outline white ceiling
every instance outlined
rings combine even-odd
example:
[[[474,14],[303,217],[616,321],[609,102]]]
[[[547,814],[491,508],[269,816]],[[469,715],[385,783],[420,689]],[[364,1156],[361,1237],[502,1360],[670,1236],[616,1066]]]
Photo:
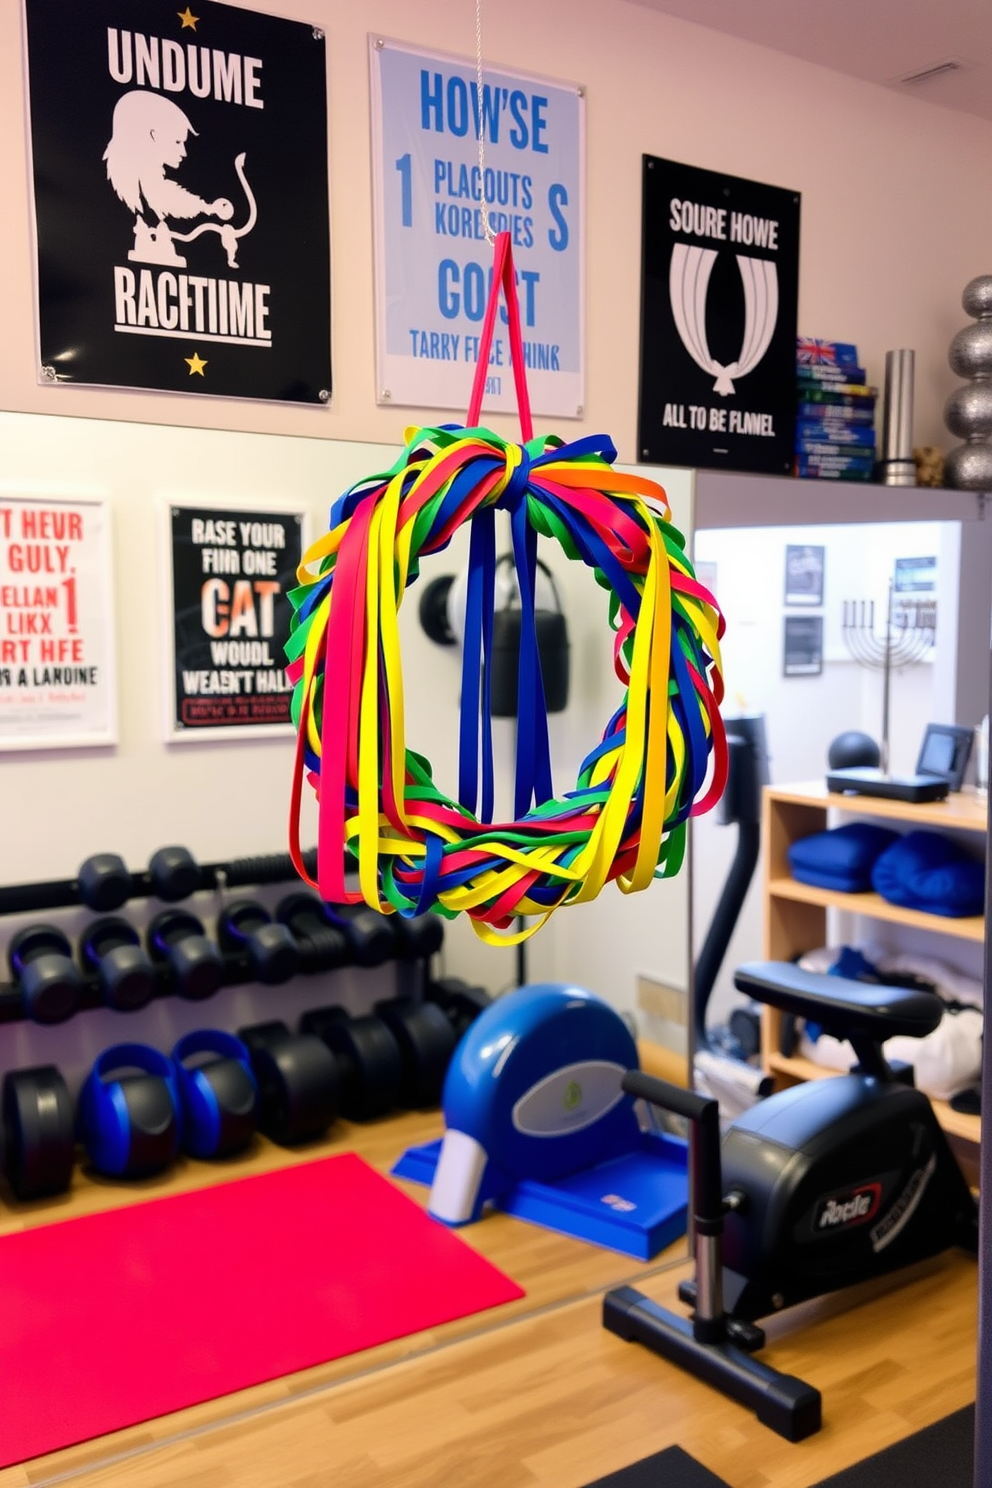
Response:
[[[992,0],[638,0],[646,6],[867,81],[894,87],[900,92],[992,121]],[[960,71],[912,84],[900,82],[903,77],[952,59],[962,64]]]

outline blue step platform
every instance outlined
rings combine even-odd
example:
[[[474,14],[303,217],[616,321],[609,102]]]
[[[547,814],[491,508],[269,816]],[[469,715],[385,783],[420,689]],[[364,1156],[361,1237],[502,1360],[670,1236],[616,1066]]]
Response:
[[[495,1208],[548,1229],[646,1262],[686,1233],[688,1200],[687,1143],[667,1134],[643,1132],[633,1149],[563,1178],[542,1182],[523,1178],[491,1201]],[[427,1185],[432,1183],[441,1147],[441,1140],[408,1149],[391,1170],[394,1176]]]

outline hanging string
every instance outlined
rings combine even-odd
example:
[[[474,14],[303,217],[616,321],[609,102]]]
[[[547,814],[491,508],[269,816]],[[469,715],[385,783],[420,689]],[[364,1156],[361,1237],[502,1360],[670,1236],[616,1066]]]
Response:
[[[488,201],[485,186],[485,138],[483,94],[482,0],[476,0],[476,63],[477,85],[477,129],[482,221],[486,240],[490,246],[494,246],[496,239],[490,223]]]

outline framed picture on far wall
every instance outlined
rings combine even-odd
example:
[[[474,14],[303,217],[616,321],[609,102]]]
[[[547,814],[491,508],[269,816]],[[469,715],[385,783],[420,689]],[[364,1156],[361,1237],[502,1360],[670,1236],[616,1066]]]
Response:
[[[786,606],[801,606],[822,607],[824,596],[825,547],[812,545],[787,545],[786,550],[784,602]]]
[[[820,675],[822,671],[823,649],[823,616],[786,616],[784,623],[783,676],[791,677]]]

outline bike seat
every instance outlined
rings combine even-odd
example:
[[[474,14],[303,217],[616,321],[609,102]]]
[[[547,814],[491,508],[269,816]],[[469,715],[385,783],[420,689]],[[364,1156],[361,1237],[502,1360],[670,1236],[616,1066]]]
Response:
[[[734,987],[752,998],[786,1012],[811,1019],[838,1038],[866,1037],[880,1042],[897,1035],[923,1037],[936,1029],[943,1015],[943,1004],[937,995],[894,986],[863,983],[823,973],[812,973],[786,962],[754,962],[739,966],[734,975]]]

